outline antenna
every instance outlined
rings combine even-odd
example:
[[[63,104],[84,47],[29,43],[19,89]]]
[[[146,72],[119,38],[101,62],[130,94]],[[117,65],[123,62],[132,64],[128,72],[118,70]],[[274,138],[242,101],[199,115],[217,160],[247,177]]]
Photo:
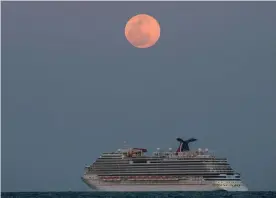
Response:
[[[124,141],[123,149],[126,150],[130,150],[130,148],[128,144],[127,145],[127,141]]]

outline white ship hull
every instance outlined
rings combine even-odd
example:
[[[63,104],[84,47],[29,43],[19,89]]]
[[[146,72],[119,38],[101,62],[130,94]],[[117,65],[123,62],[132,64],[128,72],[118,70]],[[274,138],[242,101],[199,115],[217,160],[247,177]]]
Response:
[[[106,183],[100,183],[97,181],[89,179],[86,179],[82,178],[82,179],[91,189],[95,191],[116,192],[140,192],[161,191],[168,191],[166,192],[173,191],[218,191],[222,190],[229,191],[246,191],[248,190],[244,185],[238,186],[240,187],[224,186],[218,186],[211,183],[209,184],[177,184],[130,184],[110,183],[104,182]]]

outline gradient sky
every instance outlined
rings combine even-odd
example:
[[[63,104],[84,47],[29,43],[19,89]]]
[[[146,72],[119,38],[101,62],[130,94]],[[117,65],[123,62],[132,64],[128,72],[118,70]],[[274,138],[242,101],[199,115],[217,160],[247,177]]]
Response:
[[[80,178],[85,165],[93,162],[102,152],[115,150],[122,146],[125,140],[132,146],[146,147],[152,152],[158,147],[165,149],[178,147],[176,136],[187,138],[194,137],[199,139],[197,143],[191,144],[193,148],[208,148],[218,156],[227,157],[233,168],[242,174],[243,180],[250,190],[276,190],[276,155],[275,150],[276,134],[276,94],[275,90],[276,80],[276,2],[154,2],[38,2],[2,2],[2,191],[13,191],[89,190]],[[139,12],[153,15],[161,24],[161,36],[157,45],[148,49],[138,49],[129,44],[124,36],[124,28],[128,19]]]

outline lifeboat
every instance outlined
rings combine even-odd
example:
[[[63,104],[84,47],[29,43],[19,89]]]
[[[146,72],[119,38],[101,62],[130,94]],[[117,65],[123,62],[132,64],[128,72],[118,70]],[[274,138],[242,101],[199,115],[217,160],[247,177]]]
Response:
[[[157,180],[160,180],[162,178],[159,176],[155,176],[156,181]]]
[[[127,176],[128,180],[134,180],[136,178],[133,176],[128,176],[128,178]]]

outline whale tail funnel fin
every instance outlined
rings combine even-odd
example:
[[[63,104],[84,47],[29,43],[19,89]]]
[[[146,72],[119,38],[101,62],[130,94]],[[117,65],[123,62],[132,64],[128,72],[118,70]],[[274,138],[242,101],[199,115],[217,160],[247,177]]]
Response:
[[[194,138],[191,138],[187,140],[184,141],[183,139],[179,138],[177,138],[177,141],[181,143],[180,144],[176,152],[190,151],[188,150],[190,150],[189,146],[189,142],[190,143],[198,140]]]

